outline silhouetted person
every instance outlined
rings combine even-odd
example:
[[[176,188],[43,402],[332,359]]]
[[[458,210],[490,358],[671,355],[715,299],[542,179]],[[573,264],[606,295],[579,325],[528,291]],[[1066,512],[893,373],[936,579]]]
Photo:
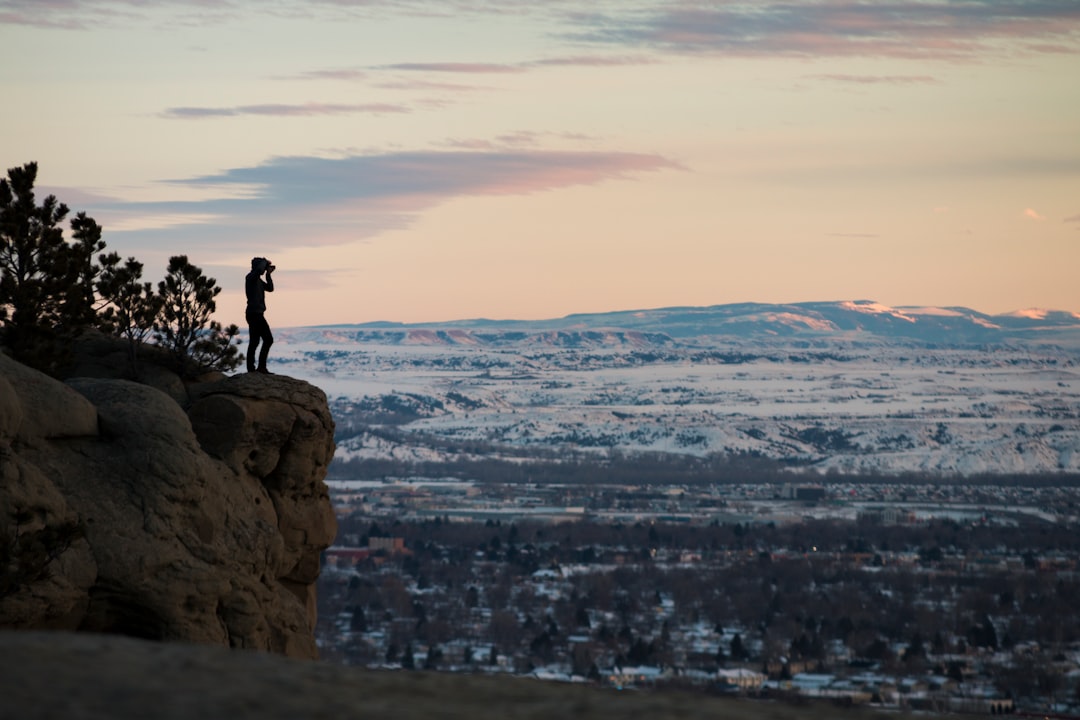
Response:
[[[248,372],[269,373],[266,366],[268,353],[273,341],[271,330],[265,318],[265,292],[274,292],[272,273],[276,268],[267,258],[256,257],[251,260],[252,271],[246,275],[245,287],[247,302],[245,317],[249,328],[249,344],[246,357]],[[256,353],[261,342],[262,346],[258,358],[258,364],[256,367]],[[261,277],[265,271],[265,280]]]

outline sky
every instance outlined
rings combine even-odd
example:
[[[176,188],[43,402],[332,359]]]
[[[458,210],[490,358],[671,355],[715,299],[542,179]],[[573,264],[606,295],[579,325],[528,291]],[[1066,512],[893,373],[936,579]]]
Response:
[[[1036,307],[1080,312],[1080,0],[752,0],[527,0],[0,0],[0,170],[38,162],[37,188],[100,222],[108,249],[144,262],[146,280],[159,281],[171,256],[183,254],[221,285],[216,320],[243,325],[243,280],[253,256],[268,256],[278,267],[266,317],[274,327],[377,321],[428,322],[474,318],[541,319],[576,313],[746,302],[789,302],[868,299],[890,305],[963,306],[994,314]]]

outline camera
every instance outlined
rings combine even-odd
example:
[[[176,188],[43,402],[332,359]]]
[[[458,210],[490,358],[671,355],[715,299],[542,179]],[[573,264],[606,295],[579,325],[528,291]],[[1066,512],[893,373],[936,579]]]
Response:
[[[271,263],[268,261],[266,272],[271,273],[276,270],[276,266]]]

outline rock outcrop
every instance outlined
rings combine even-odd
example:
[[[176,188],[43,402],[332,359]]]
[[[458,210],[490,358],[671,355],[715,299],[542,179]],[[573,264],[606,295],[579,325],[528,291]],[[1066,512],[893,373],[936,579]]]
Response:
[[[7,567],[0,567],[0,627],[67,629],[261,649],[295,657],[314,658],[315,588],[321,551],[332,542],[337,528],[324,479],[334,449],[333,424],[324,393],[306,382],[275,375],[218,376],[190,386],[171,379],[164,390],[120,379],[80,377],[61,383],[0,355],[0,551]]]

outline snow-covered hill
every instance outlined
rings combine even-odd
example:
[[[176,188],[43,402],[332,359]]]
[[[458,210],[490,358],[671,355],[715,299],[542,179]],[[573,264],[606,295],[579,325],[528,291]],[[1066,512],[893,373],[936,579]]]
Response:
[[[700,455],[738,454],[783,460],[794,467],[845,472],[1017,473],[1080,472],[1080,318],[1071,313],[1035,311],[993,317],[962,308],[893,308],[864,301],[776,306],[752,304],[581,315],[550,321],[470,321],[425,325],[378,325],[284,329],[274,349],[286,373],[306,378],[328,391],[339,426],[339,456],[420,461],[463,456],[514,458],[517,463],[558,450],[603,453],[613,450]]]
[[[476,319],[442,323],[408,324],[384,322],[293,329],[293,338],[311,341],[459,345],[518,346],[524,343],[570,347],[616,345],[712,344],[719,339],[796,338],[819,342],[838,339],[871,342],[916,342],[960,346],[1000,343],[1054,343],[1080,347],[1080,313],[1032,309],[1001,315],[989,315],[961,307],[889,307],[870,300],[837,302],[812,302],[783,305],[748,303],[700,307],[681,307],[571,315],[559,319],[528,321]]]

